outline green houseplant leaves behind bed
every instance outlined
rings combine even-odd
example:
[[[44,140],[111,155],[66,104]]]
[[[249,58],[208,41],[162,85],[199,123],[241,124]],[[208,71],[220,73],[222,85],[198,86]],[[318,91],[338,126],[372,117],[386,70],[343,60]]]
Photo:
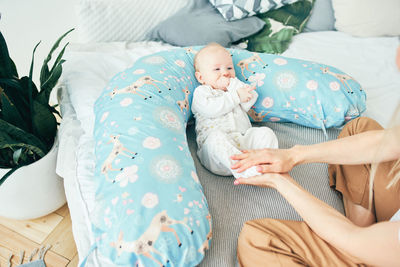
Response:
[[[34,64],[34,54],[40,42],[33,49],[32,57],[29,75],[19,78],[16,66],[10,57],[5,40],[0,31],[0,168],[10,168],[10,171],[0,178],[0,185],[16,170],[21,167],[33,163],[46,155],[48,151],[52,148],[57,131],[57,122],[55,114],[60,115],[54,106],[49,105],[50,93],[60,78],[62,71],[62,65],[65,60],[62,59],[65,49],[68,43],[62,48],[50,69],[48,64],[52,58],[52,54],[58,47],[63,38],[74,29],[71,29],[61,36],[55,43],[43,63],[40,74],[40,91],[32,80],[32,76]]]
[[[311,15],[315,0],[302,0],[291,4],[285,5],[279,9],[271,10],[265,13],[256,15],[266,23],[266,24],[261,31],[253,35],[243,39],[247,44],[247,49],[251,51],[275,54],[281,54],[286,50],[291,42],[293,36],[303,31],[304,27]]]

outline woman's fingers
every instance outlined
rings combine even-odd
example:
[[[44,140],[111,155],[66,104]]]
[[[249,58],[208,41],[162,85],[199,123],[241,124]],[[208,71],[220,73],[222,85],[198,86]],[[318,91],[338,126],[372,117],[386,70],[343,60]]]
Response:
[[[240,160],[245,159],[249,157],[249,154],[247,153],[244,153],[240,154],[236,154],[231,156],[231,159],[236,160]]]
[[[239,178],[235,179],[234,184],[237,185],[241,184],[252,185],[257,185],[258,187],[259,183],[255,178],[256,177],[250,177],[248,178]]]
[[[283,172],[285,171],[281,168],[280,168],[275,164],[262,164],[257,166],[257,171],[261,173],[268,173],[275,172],[273,173],[279,172]]]
[[[291,170],[294,164],[291,162],[286,150],[278,149],[264,149],[260,150],[249,150],[241,154],[232,155],[231,159],[237,161],[230,167],[240,172],[241,172],[253,166],[259,166],[257,170],[262,173],[275,172],[286,172]]]
[[[247,158],[255,154],[256,152],[257,154],[257,150],[254,150],[250,149],[248,150],[241,150],[242,153],[240,154],[236,154],[231,156],[231,158],[235,160],[239,160]]]
[[[249,168],[249,167],[254,166],[248,162],[238,161],[240,162],[237,162],[231,166],[231,169],[236,169],[236,171],[240,173],[241,172]]]
[[[247,149],[245,150],[241,150],[242,153],[254,153],[258,151],[257,149]]]
[[[263,174],[265,175],[260,175],[247,178],[239,178],[234,181],[234,184],[237,185],[242,184],[247,185],[251,185],[265,187],[270,187],[270,181],[271,175],[267,174]]]
[[[238,169],[239,172],[243,171],[252,166],[256,165],[258,161],[254,156],[254,153],[250,152],[251,153],[245,152],[246,153],[232,155],[230,159],[238,161],[234,163],[231,167],[233,169]]]
[[[259,161],[254,159],[253,160],[249,160],[246,159],[239,161],[232,165],[231,167],[232,169],[236,169],[236,171],[240,173],[241,172],[251,167],[256,166],[260,163]]]
[[[284,179],[292,179],[290,175],[287,173],[266,173],[264,174],[247,178],[239,178],[234,181],[234,184],[237,185],[241,184],[258,186],[261,187],[265,187],[272,188],[276,189],[277,183],[279,180]]]

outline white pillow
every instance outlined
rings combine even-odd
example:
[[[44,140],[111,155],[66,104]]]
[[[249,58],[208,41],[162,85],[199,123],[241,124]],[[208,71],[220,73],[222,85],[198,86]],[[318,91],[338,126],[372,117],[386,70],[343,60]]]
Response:
[[[396,36],[400,35],[400,0],[332,0],[332,4],[336,21],[335,24],[335,28],[339,31],[345,32],[355,36],[364,37],[387,36]]]
[[[78,22],[77,29],[80,41],[83,42],[90,42],[135,41],[142,41],[147,40],[146,33],[158,24],[173,15],[179,10],[188,4],[190,0],[80,0],[76,7],[77,17]]]

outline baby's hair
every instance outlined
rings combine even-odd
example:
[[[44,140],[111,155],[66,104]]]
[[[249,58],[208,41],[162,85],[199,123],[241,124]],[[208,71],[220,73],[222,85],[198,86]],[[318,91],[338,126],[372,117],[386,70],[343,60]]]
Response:
[[[223,46],[215,42],[211,42],[205,46],[197,52],[194,58],[194,65],[195,71],[199,71],[199,67],[200,63],[199,57],[207,50],[211,49],[212,48],[221,48],[226,50]]]

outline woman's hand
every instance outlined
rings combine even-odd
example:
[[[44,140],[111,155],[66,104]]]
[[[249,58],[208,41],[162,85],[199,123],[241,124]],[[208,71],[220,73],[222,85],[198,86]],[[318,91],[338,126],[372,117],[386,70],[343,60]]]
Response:
[[[284,180],[292,181],[293,180],[291,176],[287,173],[264,173],[266,174],[251,177],[247,178],[239,178],[234,181],[234,184],[237,185],[241,184],[252,185],[262,187],[272,188],[277,189],[277,185],[283,183],[278,183]]]
[[[256,170],[262,173],[267,173],[271,172],[276,173],[285,173],[290,171],[297,164],[295,160],[294,154],[294,148],[289,149],[271,149],[249,150],[243,151],[243,153],[234,155],[231,158],[239,161],[230,167],[233,169],[237,169],[239,173],[253,166],[258,166]]]

